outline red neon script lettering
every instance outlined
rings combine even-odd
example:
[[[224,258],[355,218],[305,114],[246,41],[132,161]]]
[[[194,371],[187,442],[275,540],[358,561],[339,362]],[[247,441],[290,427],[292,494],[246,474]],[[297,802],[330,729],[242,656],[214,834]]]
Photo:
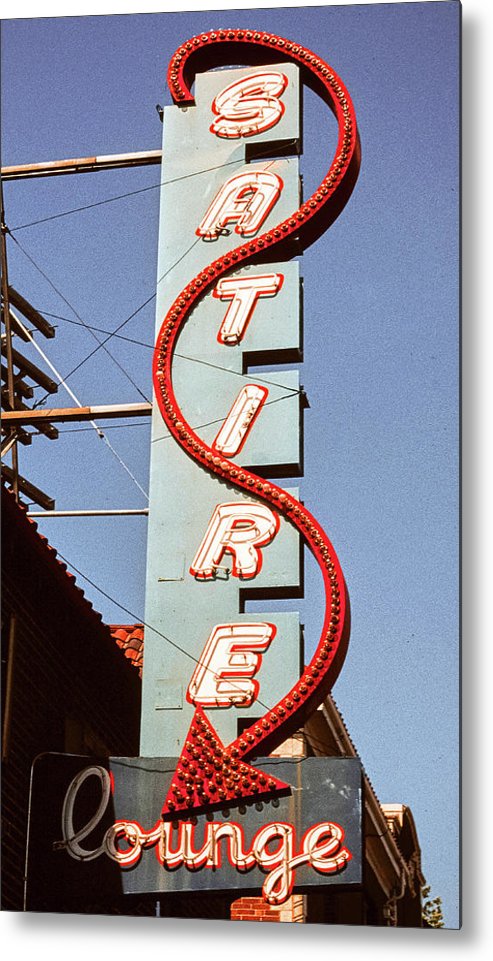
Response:
[[[235,822],[203,822],[201,847],[196,847],[199,826],[192,822],[180,821],[176,829],[171,822],[158,821],[148,832],[136,821],[123,819],[115,822],[107,829],[99,846],[91,850],[84,849],[80,843],[96,829],[105,812],[110,792],[110,773],[101,767],[95,766],[80,772],[71,782],[64,800],[62,824],[63,840],[55,843],[55,850],[63,850],[77,861],[93,860],[104,855],[124,869],[133,868],[140,860],[145,849],[155,848],[156,857],[164,869],[171,870],[183,866],[195,872],[204,868],[219,869],[222,865],[221,841],[225,841],[228,863],[238,871],[247,872],[258,866],[266,875],[262,889],[264,900],[273,905],[284,903],[292,892],[298,868],[305,865],[322,874],[335,873],[343,870],[353,856],[344,845],[344,832],[341,826],[331,821],[320,822],[310,828],[301,840],[297,854],[296,827],[284,822],[274,822],[261,827],[254,835],[248,847],[243,826]],[[100,780],[105,803],[101,802],[94,816],[76,832],[74,825],[73,814],[78,792],[85,779],[95,773]]]

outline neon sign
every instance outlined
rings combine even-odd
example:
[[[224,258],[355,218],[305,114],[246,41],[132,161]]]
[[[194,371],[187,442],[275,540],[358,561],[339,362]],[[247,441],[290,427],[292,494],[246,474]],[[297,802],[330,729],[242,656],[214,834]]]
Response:
[[[232,300],[222,322],[218,336],[220,342],[226,344],[238,344],[243,337],[258,300],[260,297],[275,296],[281,288],[284,278],[282,274],[269,274],[230,278],[224,278],[219,281],[213,291],[213,296],[224,301]]]
[[[283,183],[280,177],[270,171],[259,171],[255,172],[242,172],[231,177],[220,189],[210,205],[196,231],[198,236],[211,240],[217,239],[221,232],[231,223],[235,224],[234,230],[242,236],[249,237],[257,233],[282,192]]]
[[[344,845],[344,831],[338,823],[326,821],[315,824],[306,831],[298,844],[295,827],[285,822],[273,822],[257,830],[250,842],[246,842],[244,826],[235,822],[206,822],[201,834],[194,823],[181,821],[176,827],[160,820],[147,832],[136,820],[117,820],[106,830],[101,842],[94,848],[85,847],[84,843],[97,829],[107,808],[111,793],[111,777],[103,767],[93,765],[74,777],[65,796],[62,815],[62,840],[55,846],[79,862],[88,862],[104,855],[124,869],[134,868],[141,860],[144,850],[152,848],[161,867],[168,871],[184,867],[193,873],[204,868],[216,870],[222,868],[224,851],[230,865],[243,874],[258,866],[267,874],[262,889],[264,899],[271,905],[283,904],[292,892],[297,870],[306,864],[321,875],[334,874],[344,869],[353,856]],[[82,827],[75,829],[74,812],[78,793],[87,779],[95,776],[101,786],[101,800],[94,814]]]
[[[335,550],[320,525],[304,506],[284,490],[220,455],[217,445],[208,446],[187,421],[176,401],[173,386],[173,356],[176,340],[195,304],[211,290],[216,298],[232,297],[232,303],[222,323],[218,339],[226,346],[240,342],[256,302],[262,294],[275,295],[280,286],[276,274],[245,282],[225,278],[233,266],[253,262],[294,234],[309,240],[316,231],[327,227],[350,196],[359,165],[359,146],[354,109],[343,83],[330,67],[305,48],[270,34],[254,34],[243,31],[220,31],[202,35],[178,50],[172,60],[169,75],[170,89],[177,104],[193,103],[186,77],[197,53],[220,45],[231,49],[235,61],[251,43],[301,64],[335,113],[340,133],[334,159],[316,192],[288,217],[258,236],[259,231],[283,190],[283,180],[269,170],[234,174],[220,187],[195,233],[212,241],[233,222],[235,231],[251,240],[228,255],[212,261],[203,272],[192,278],[170,306],[157,337],[154,362],[154,383],[159,409],[170,433],[198,466],[256,499],[217,506],[190,570],[196,578],[215,580],[226,552],[232,556],[232,575],[253,580],[261,569],[261,547],[273,540],[280,516],[299,531],[315,557],[323,573],[326,595],[326,612],[321,637],[308,667],[284,698],[226,748],[226,756],[238,755],[242,760],[278,745],[301,724],[304,717],[320,703],[341,667],[348,639],[346,588]],[[270,119],[277,123],[282,113],[278,99],[269,114],[263,97],[247,101],[248,91],[257,93],[266,76],[262,76],[258,88],[250,85],[250,76],[226,87],[214,100],[211,111],[221,116],[209,129],[219,137],[234,133],[226,119],[235,124],[234,137],[249,136]],[[205,781],[199,773],[185,794],[178,785],[189,760],[184,750],[163,808],[163,817],[215,803],[217,786],[213,776]],[[196,713],[185,742],[203,759],[202,718]],[[210,654],[210,638],[199,664]],[[240,669],[237,679],[241,691],[242,678]]]
[[[209,130],[217,136],[230,139],[253,136],[267,130],[277,124],[284,112],[284,105],[280,98],[288,83],[287,78],[282,74],[275,72],[250,75],[228,86],[216,96],[212,104],[212,110],[217,116]]]
[[[156,606],[147,622],[161,625],[170,612],[199,651],[192,669],[187,647],[186,674],[176,677],[162,645],[167,632],[146,628],[143,704],[142,761],[153,755],[154,740],[166,736],[173,749],[154,753],[173,757],[173,773],[163,781],[161,817],[146,831],[139,816],[118,817],[105,828],[103,838],[95,848],[83,845],[110,809],[111,774],[95,764],[74,778],[64,796],[62,820],[63,838],[54,849],[66,851],[73,860],[87,863],[104,855],[123,868],[141,869],[145,849],[152,848],[161,871],[157,887],[182,883],[168,876],[181,866],[193,874],[205,869],[233,868],[240,879],[259,868],[266,876],[262,889],[266,902],[279,905],[291,894],[299,870],[332,878],[359,860],[344,831],[356,808],[344,810],[344,817],[326,816],[327,788],[314,815],[296,829],[289,809],[259,825],[263,802],[280,804],[292,795],[291,782],[249,762],[272,751],[297,730],[328,693],[343,664],[350,630],[344,577],[335,551],[322,527],[296,495],[251,469],[254,444],[272,415],[274,400],[285,398],[284,387],[268,379],[268,387],[249,381],[240,389],[230,389],[243,350],[258,342],[269,352],[269,314],[277,314],[277,335],[285,346],[294,297],[293,265],[285,262],[291,240],[307,246],[337,217],[351,194],[359,168],[359,144],[353,105],[341,80],[328,65],[305,48],[273,35],[237,30],[205,33],[180,47],[172,59],[167,79],[176,105],[194,104],[186,76],[192,76],[195,62],[213,65],[217,47],[231,53],[231,62],[248,61],[251,44],[264,53],[266,65],[221,86],[221,73],[213,73],[214,93],[207,103],[207,121],[199,129],[214,138],[224,164],[231,163],[225,150],[240,149],[232,142],[274,132],[280,142],[285,141],[293,79],[299,66],[335,114],[339,132],[334,158],[317,190],[299,205],[297,167],[288,160],[252,163],[221,180],[221,166],[208,194],[213,196],[204,214],[194,193],[193,251],[199,265],[183,286],[173,274],[157,334],[153,365],[153,380],[158,409],[167,432],[174,440],[175,489],[185,506],[182,515],[172,503],[168,530],[161,517],[153,528],[150,510],[148,583]],[[296,573],[294,558],[299,557],[299,537],[310,548],[322,572],[326,604],[321,634],[308,665],[299,672],[299,651],[286,650],[282,626],[290,625],[290,614],[246,615],[235,608],[240,588],[273,586],[271,570]],[[214,371],[228,373],[229,413],[204,424],[216,425],[207,442],[192,421],[215,396]],[[179,337],[216,352],[212,361],[202,358],[210,380],[202,391],[203,370],[195,379],[177,369]],[[101,797],[94,816],[75,831],[74,808],[80,787],[93,774],[100,783]],[[281,688],[287,664],[289,682],[265,708],[265,680],[273,677],[272,663],[277,663]],[[167,505],[162,471],[154,471],[153,504]],[[199,329],[201,310],[223,310],[220,322]],[[244,712],[241,732],[223,739],[218,732],[234,725],[235,710]],[[188,497],[192,477],[198,490],[208,484],[208,498]],[[227,600],[227,613],[213,613],[218,592]],[[284,373],[287,388],[298,399],[291,372]],[[277,445],[289,432],[278,418]],[[264,442],[266,477],[272,460],[268,444]],[[214,809],[227,813],[227,821],[211,820]],[[177,111],[171,123],[186,124],[185,112]],[[279,248],[281,264],[264,266]],[[205,255],[213,242],[217,257],[210,261]],[[162,554],[163,531],[172,547]],[[176,231],[169,235],[175,257]],[[282,60],[282,73],[270,65]],[[335,809],[343,802],[332,794]],[[307,759],[329,765],[329,759]],[[229,821],[230,807],[239,812]]]
[[[276,632],[275,625],[257,622],[220,625],[215,626],[205,647],[203,655],[193,674],[187,693],[188,699],[197,706],[223,708],[238,704],[248,706],[257,698],[259,687],[258,681],[251,680],[261,667],[261,656],[268,648]]]
[[[159,816],[159,796],[171,778],[172,758],[108,758],[104,760],[48,753],[39,756],[33,764],[27,858],[27,910],[76,910],[96,898],[103,904],[114,904],[115,889],[125,895],[149,895],[154,898],[174,892],[236,891],[251,895],[261,892],[268,904],[281,905],[298,885],[306,891],[345,884],[346,891],[360,885],[362,878],[362,841],[361,824],[363,782],[360,762],[354,758],[263,759],[264,775],[251,768],[251,777],[276,784],[277,775],[297,786],[297,799],[280,794],[272,805],[240,803],[227,813],[164,821]]]
[[[229,413],[213,443],[214,449],[225,456],[234,456],[240,452],[254,421],[258,414],[268,395],[268,389],[259,385],[247,384],[239,393]]]
[[[260,548],[265,546],[274,538],[279,526],[279,518],[267,505],[244,501],[217,505],[201,544],[190,567],[190,573],[197,578],[205,580],[216,578],[224,553],[228,552],[232,558],[231,574],[246,580],[255,577],[260,571],[262,564],[262,556]]]

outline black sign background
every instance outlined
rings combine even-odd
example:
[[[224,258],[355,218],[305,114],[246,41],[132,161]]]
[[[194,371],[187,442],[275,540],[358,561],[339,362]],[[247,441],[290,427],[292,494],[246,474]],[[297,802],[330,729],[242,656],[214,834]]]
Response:
[[[192,871],[184,867],[169,870],[160,865],[152,848],[143,851],[140,861],[133,868],[123,869],[104,854],[92,860],[79,862],[69,855],[62,845],[62,807],[69,785],[78,773],[91,766],[98,765],[111,772],[114,780],[114,790],[104,814],[91,835],[81,841],[81,846],[89,851],[99,847],[106,830],[117,820],[135,820],[148,832],[159,821],[162,804],[176,767],[176,758],[90,758],[46,753],[34,762],[30,811],[27,877],[27,909],[40,911],[89,910],[96,903],[112,904],[123,895],[156,895],[192,891],[225,891],[238,890],[238,894],[259,895],[267,874],[257,866],[241,874],[223,856],[221,868]],[[324,886],[356,886],[362,883],[362,776],[360,762],[353,758],[320,758],[288,759],[268,758],[258,760],[255,766],[291,784],[292,795],[270,801],[214,813],[213,821],[238,823],[243,827],[246,848],[258,830],[271,822],[286,822],[296,829],[296,855],[305,831],[323,821],[335,821],[345,830],[344,846],[351,852],[352,858],[341,873],[322,875],[306,864],[295,872],[295,891]],[[97,811],[101,801],[101,785],[95,776],[86,778],[78,793],[74,816],[76,830],[85,826]],[[196,847],[200,848],[207,815],[196,818]]]

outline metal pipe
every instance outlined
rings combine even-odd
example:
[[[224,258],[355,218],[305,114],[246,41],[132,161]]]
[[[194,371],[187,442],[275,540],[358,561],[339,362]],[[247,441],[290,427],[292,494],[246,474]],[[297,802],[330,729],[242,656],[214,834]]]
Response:
[[[51,510],[30,512],[26,513],[29,518],[60,517],[75,517],[98,516],[112,516],[135,515],[148,515],[150,509],[145,508],[141,509],[112,509],[100,510],[96,509],[92,510]]]
[[[2,179],[6,181],[61,175],[85,173],[111,169],[115,169],[156,164],[160,164],[162,159],[162,150],[157,150],[124,154],[96,156],[63,160],[43,162],[32,164],[1,167]]]
[[[91,421],[96,418],[106,418],[110,419],[122,417],[130,417],[151,416],[153,406],[149,403],[137,403],[133,404],[127,404],[69,408],[46,408],[34,410],[5,412],[3,418],[5,425],[18,425],[23,426],[28,424],[36,425],[42,422]]]
[[[12,334],[16,334],[18,336],[27,343],[27,339],[23,332],[21,332],[16,321],[12,316],[12,311],[11,314],[11,326]],[[10,286],[9,289],[9,301],[10,299]]]

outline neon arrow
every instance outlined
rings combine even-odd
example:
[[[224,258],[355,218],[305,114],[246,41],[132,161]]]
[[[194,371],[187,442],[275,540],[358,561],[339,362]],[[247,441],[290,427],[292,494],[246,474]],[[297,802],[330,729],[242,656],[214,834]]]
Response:
[[[236,807],[243,801],[262,801],[270,797],[292,792],[290,785],[241,761],[240,752],[234,744],[227,748],[223,744],[201,709],[197,709],[188,733],[185,744],[163,807],[162,816],[164,820],[171,820],[178,814],[195,815],[203,810],[211,810],[232,805]]]

